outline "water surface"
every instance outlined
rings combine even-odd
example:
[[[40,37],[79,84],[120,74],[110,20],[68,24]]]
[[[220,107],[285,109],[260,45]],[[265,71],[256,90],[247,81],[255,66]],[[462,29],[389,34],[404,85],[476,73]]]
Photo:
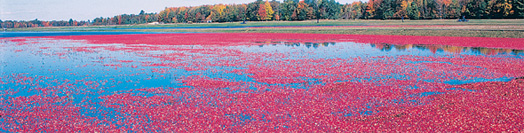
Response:
[[[425,97],[457,92],[477,93],[474,91],[452,87],[456,85],[490,81],[509,81],[521,74],[517,69],[507,69],[508,65],[522,62],[524,55],[522,50],[448,46],[440,45],[419,45],[369,44],[349,42],[300,43],[294,42],[254,42],[250,45],[161,45],[139,44],[94,44],[87,41],[50,39],[43,37],[16,41],[11,38],[3,39],[0,46],[0,86],[4,115],[12,115],[22,108],[35,109],[38,105],[33,104],[29,107],[6,106],[19,100],[15,98],[37,96],[66,99],[55,103],[43,102],[39,104],[53,104],[52,107],[63,106],[80,107],[79,114],[105,121],[101,125],[131,128],[135,121],[144,119],[138,116],[156,117],[156,115],[129,113],[128,104],[139,103],[138,107],[151,107],[144,110],[158,113],[164,107],[185,106],[181,110],[196,109],[216,109],[226,115],[210,114],[210,111],[192,115],[212,115],[221,120],[234,121],[229,126],[233,128],[248,125],[284,119],[302,119],[298,117],[260,118],[258,116],[271,116],[280,114],[299,113],[292,110],[258,109],[251,110],[255,101],[236,101],[243,95],[287,94],[290,96],[266,98],[282,100],[275,105],[266,102],[268,107],[280,105],[318,109],[314,107],[305,107],[309,102],[299,103],[294,102],[308,100],[300,98],[315,97],[325,99],[317,102],[340,102],[355,101],[342,106],[338,106],[325,110],[334,117],[354,117],[362,115],[372,115],[379,112],[375,107],[396,106],[415,106],[427,104]],[[9,33],[2,33],[3,37],[37,36],[132,34],[127,32],[123,33],[73,33],[31,33],[27,34]],[[20,125],[7,117],[0,117],[0,121],[9,126]],[[121,102],[109,100],[109,98],[128,94]],[[226,110],[226,106],[243,105],[236,111]],[[156,98],[151,102],[133,99],[134,97]],[[150,120],[143,125],[156,125],[158,121]],[[156,102],[175,98],[174,103]],[[35,118],[41,123],[48,119]],[[13,116],[15,120],[23,116]],[[118,123],[125,120],[131,123]]]

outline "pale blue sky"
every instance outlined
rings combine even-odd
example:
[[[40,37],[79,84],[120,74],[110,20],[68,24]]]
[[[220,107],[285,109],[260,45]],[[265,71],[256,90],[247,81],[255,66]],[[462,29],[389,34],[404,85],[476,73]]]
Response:
[[[256,0],[199,0],[201,1],[193,0],[0,0],[0,20],[32,20],[36,19],[43,20],[68,20],[71,18],[77,20],[91,20],[97,17],[110,17],[121,14],[138,14],[142,10],[149,12],[158,12],[162,10],[166,7],[185,6],[194,6],[208,4],[216,4],[221,3],[226,4],[237,3],[248,3]],[[343,4],[355,1],[361,1],[359,0],[336,0]]]

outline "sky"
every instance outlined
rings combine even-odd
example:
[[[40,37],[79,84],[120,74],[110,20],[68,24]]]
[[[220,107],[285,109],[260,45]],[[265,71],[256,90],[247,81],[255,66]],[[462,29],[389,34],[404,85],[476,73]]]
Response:
[[[121,14],[138,14],[142,10],[149,13],[152,12],[159,12],[166,7],[193,6],[204,5],[209,4],[236,4],[252,2],[256,0],[0,0],[0,20],[32,20],[36,19],[49,21],[54,20],[67,20],[71,19],[78,20],[91,20],[98,17],[112,17]],[[366,0],[335,0],[342,4],[349,3],[356,1],[368,1]]]

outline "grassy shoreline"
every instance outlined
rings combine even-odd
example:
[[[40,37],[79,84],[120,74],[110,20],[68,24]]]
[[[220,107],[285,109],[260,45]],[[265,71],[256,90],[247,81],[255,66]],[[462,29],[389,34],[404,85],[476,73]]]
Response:
[[[218,23],[182,24],[141,25],[96,26],[70,27],[49,27],[31,28],[7,29],[7,32],[199,32],[252,33],[309,33],[332,34],[357,34],[380,35],[403,35],[426,36],[449,36],[472,37],[488,37],[511,38],[524,38],[524,19],[505,19],[501,20],[491,19],[489,20],[471,20],[467,23],[456,22],[456,20],[407,20],[403,22],[399,20],[323,20],[318,23],[314,20],[302,21],[279,21],[257,22],[249,22],[246,24],[240,24],[240,22]]]

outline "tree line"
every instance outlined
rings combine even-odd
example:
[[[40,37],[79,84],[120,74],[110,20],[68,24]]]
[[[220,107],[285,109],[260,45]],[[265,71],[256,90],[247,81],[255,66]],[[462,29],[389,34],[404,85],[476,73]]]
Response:
[[[8,20],[4,21],[0,20],[0,28],[20,28],[39,27],[45,27],[56,26],[54,27],[63,26],[85,26],[89,24],[89,22],[87,21],[78,21],[70,19],[69,21],[55,21],[57,20],[51,21],[43,21],[36,19],[35,20],[27,21],[18,21]]]
[[[142,9],[138,15],[134,14],[126,14],[118,15],[113,17],[105,18],[102,17],[93,19],[92,24],[95,25],[118,25],[137,24],[142,24],[146,23],[157,22],[158,20],[158,14],[156,13],[146,13]]]
[[[421,19],[455,19],[465,17],[469,19],[487,19],[524,18],[524,0],[370,0],[367,2],[356,2],[345,4],[341,4],[333,0],[283,0],[282,2],[274,0],[270,1],[257,0],[257,1],[245,4],[225,4],[207,5],[188,7],[172,7],[166,8],[158,13],[146,13],[142,10],[138,15],[134,14],[124,14],[106,18],[96,18],[92,21],[77,21],[73,20],[65,21],[41,21],[37,20],[29,21],[0,21],[0,27],[6,28],[42,27],[51,26],[70,26],[95,25],[108,25],[141,24],[154,22],[167,23],[194,23],[217,22],[252,21],[294,21],[328,19],[336,20],[337,19]]]
[[[507,19],[524,18],[524,0],[370,0],[367,2],[356,2],[345,4],[341,4],[333,0],[283,0],[282,2],[274,0],[269,1],[257,0],[257,1],[245,4],[225,4],[207,5],[188,7],[168,7],[156,14],[156,21],[164,23],[192,23],[215,22],[252,21],[296,21],[320,19],[403,19],[455,19],[464,17],[470,19]]]
[[[455,19],[464,17],[472,19],[490,19],[513,18],[524,18],[524,0],[370,0],[367,2],[356,2],[345,4],[341,4],[333,0],[285,0],[281,2],[273,0],[269,1],[258,0],[247,4],[232,4],[226,5],[222,4],[191,7],[177,7],[167,8],[159,13],[159,22],[170,23],[201,22],[220,22],[241,21],[245,20],[254,21],[270,21],[274,20],[295,21],[317,19],[400,19],[404,18],[409,19]]]
[[[175,7],[167,8],[159,13],[159,22],[167,23],[208,22],[219,22],[246,21],[272,21],[276,20],[291,21],[297,21],[315,19],[339,19],[343,5],[342,5],[334,0],[305,0],[301,1],[295,0],[285,0],[281,2],[275,0],[269,1],[258,0],[247,4],[227,4],[207,5],[191,7]]]
[[[403,17],[411,19],[454,19],[463,17],[475,19],[491,19],[514,18],[524,18],[524,0],[371,0],[365,3],[359,2],[344,5],[343,11],[346,18],[360,19],[364,18],[381,19],[398,19]]]
[[[102,17],[93,19],[93,21],[90,20],[86,21],[78,21],[71,19],[68,21],[42,21],[37,19],[29,21],[16,21],[10,20],[4,21],[0,20],[0,28],[19,28],[42,27],[48,27],[55,26],[53,27],[66,26],[77,26],[100,25],[114,25],[137,24],[141,24],[154,22],[158,22],[158,13],[146,13],[142,10],[138,15],[134,14],[126,14],[118,15],[113,17],[105,18]]]

